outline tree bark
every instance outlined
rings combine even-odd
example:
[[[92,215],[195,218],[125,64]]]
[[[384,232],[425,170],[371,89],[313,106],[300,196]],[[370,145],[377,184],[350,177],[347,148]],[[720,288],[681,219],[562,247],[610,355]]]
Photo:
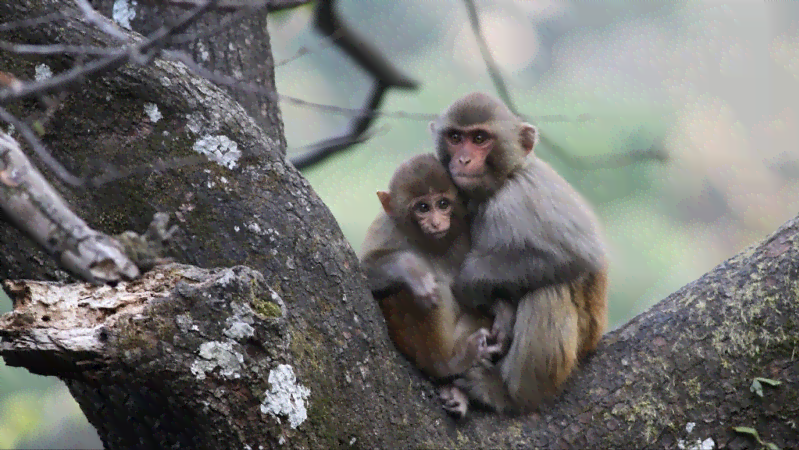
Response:
[[[180,226],[173,257],[185,264],[160,267],[135,281],[112,287],[21,281],[9,283],[16,310],[0,318],[0,353],[7,363],[64,379],[107,448],[594,448],[755,448],[752,439],[732,432],[732,426],[754,427],[763,439],[784,448],[798,448],[799,376],[795,351],[799,345],[799,218],[787,223],[770,238],[726,262],[604,338],[599,349],[567,384],[564,392],[531,416],[511,419],[477,411],[465,424],[456,424],[440,409],[433,387],[391,348],[377,307],[367,291],[355,257],[329,211],[299,173],[283,159],[286,147],[277,115],[263,128],[225,90],[189,73],[183,64],[159,59],[147,67],[126,66],[114,74],[90,82],[68,96],[47,127],[46,143],[66,166],[77,173],[99,160],[123,167],[146,159],[173,158],[210,150],[211,163],[136,177],[89,191],[55,186],[87,224],[109,234],[144,229],[155,211],[172,212]],[[0,227],[0,277],[67,280],[45,254],[8,225]],[[1,38],[23,42],[110,43],[109,38],[73,18],[57,23],[0,34]],[[54,0],[0,2],[0,17],[9,20],[38,16],[73,4]],[[33,74],[35,63],[45,62],[56,71],[71,63],[66,57],[31,61],[0,52],[0,67],[20,77]],[[755,376],[782,381],[777,387],[763,386],[762,398],[749,389]],[[23,116],[33,105],[19,104],[15,112]],[[146,114],[155,104],[162,118]]]
[[[735,434],[730,427],[753,427],[763,440],[787,449],[799,446],[796,424],[799,413],[797,352],[799,316],[799,218],[795,218],[762,243],[730,259],[617,330],[606,334],[598,350],[567,384],[565,391],[531,416],[512,419],[478,411],[463,425],[444,417],[429,384],[395,355],[382,336],[368,336],[364,327],[341,327],[337,337],[317,334],[319,323],[339,323],[329,310],[308,313],[296,308],[296,298],[279,296],[260,272],[243,266],[212,270],[174,264],[157,268],[136,281],[113,287],[24,281],[6,283],[15,300],[15,311],[0,317],[0,353],[8,364],[64,379],[108,448],[219,448],[223,447],[306,448],[614,448],[755,448],[750,437]],[[751,385],[757,376],[781,382],[773,388],[763,381],[760,394]],[[297,329],[296,322],[310,317],[317,323],[304,322],[305,329]],[[359,323],[379,323],[373,312]]]
[[[177,47],[188,52],[199,64],[208,69],[276,92],[274,73],[275,68],[267,26],[267,7],[248,11],[240,10],[241,17],[231,13],[210,11],[193,24],[186,33],[194,33],[197,37]],[[269,151],[278,151],[280,155],[285,156],[286,144],[281,113],[277,102],[261,94],[226,87],[220,87],[232,96],[271,140],[280,144],[269,147]],[[134,8],[136,15],[129,23],[132,30],[147,35],[185,11],[165,6],[165,2],[139,2]],[[116,0],[92,0],[98,11],[108,17],[113,17],[113,11]],[[301,2],[273,2],[279,7],[298,6]],[[226,27],[225,20],[235,19]]]

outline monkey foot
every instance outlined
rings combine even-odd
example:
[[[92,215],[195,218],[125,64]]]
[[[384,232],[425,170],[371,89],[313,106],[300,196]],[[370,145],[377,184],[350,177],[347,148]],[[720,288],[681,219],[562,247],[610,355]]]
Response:
[[[465,417],[468,407],[468,398],[465,393],[455,386],[450,385],[440,388],[439,397],[445,410],[456,418],[461,420]]]

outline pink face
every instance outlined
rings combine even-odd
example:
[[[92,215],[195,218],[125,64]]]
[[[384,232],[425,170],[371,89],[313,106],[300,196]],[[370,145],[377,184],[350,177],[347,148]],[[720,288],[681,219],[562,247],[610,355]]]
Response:
[[[488,166],[489,156],[492,152],[500,152],[492,158],[494,162],[501,162],[504,167],[512,169],[531,153],[537,141],[537,130],[533,126],[526,123],[521,123],[517,131],[519,139],[500,140],[497,133],[507,133],[507,131],[492,131],[493,127],[483,124],[459,127],[451,127],[442,132],[447,151],[450,157],[449,166],[450,175],[457,186],[466,191],[485,190],[492,191],[501,185],[508,174],[494,166]]]
[[[478,125],[461,129],[451,129],[444,132],[444,137],[450,157],[449,168],[450,174],[457,185],[463,189],[473,184],[479,184],[487,174],[486,161],[496,142],[495,136],[482,126]]]
[[[451,226],[451,217],[453,210],[453,204],[454,200],[446,193],[436,193],[415,198],[411,203],[411,214],[423,233],[427,236],[434,239],[440,239],[446,236]]]

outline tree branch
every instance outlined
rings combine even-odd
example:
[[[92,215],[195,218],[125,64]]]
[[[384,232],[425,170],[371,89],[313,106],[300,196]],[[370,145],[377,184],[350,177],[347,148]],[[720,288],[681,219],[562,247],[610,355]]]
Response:
[[[353,120],[348,129],[338,136],[308,146],[309,150],[299,155],[290,158],[290,162],[299,170],[320,162],[335,154],[351,148],[362,140],[363,135],[375,119],[376,115],[368,112],[378,110],[387,90],[393,88],[416,89],[417,83],[399,71],[366,39],[361,36],[339,17],[335,10],[334,0],[320,0],[316,3],[314,23],[317,29],[326,36],[337,36],[333,42],[362,68],[374,78],[374,84],[362,110]]]
[[[158,448],[191,443],[192,448],[244,447],[290,441],[293,447],[309,446],[306,436],[316,427],[338,414],[357,414],[357,407],[326,403],[326,392],[295,377],[287,351],[287,305],[258,272],[242,267],[214,270],[172,265],[159,267],[135,283],[111,290],[78,284],[13,281],[6,285],[14,299],[15,311],[0,317],[0,353],[9,365],[64,378],[103,437],[106,448],[129,448],[145,441]],[[738,448],[750,438],[733,433],[732,426],[754,426],[762,438],[784,448],[797,448],[799,437],[791,425],[798,415],[799,366],[795,362],[799,339],[794,331],[799,325],[799,218],[795,218],[759,245],[728,260],[615,331],[606,334],[598,350],[568,383],[564,392],[532,416],[512,419],[477,411],[470,422],[457,426],[457,442],[434,396],[424,400],[413,388],[401,393],[382,392],[381,380],[363,373],[363,387],[375,403],[399,396],[391,408],[401,410],[412,426],[381,429],[365,420],[358,429],[327,429],[333,442],[383,448],[449,447],[472,448],[690,448],[697,442],[713,442],[713,448]],[[780,381],[780,386],[749,390],[756,376]],[[418,416],[410,411],[421,412],[434,427],[413,425]],[[121,423],[147,423],[156,417],[162,419],[134,430]],[[283,366],[270,365],[271,357],[288,358]],[[293,401],[281,400],[279,392],[293,392]],[[407,381],[413,385],[421,379],[416,374]],[[128,403],[139,395],[149,401]],[[86,397],[88,390],[107,394]],[[326,373],[331,380],[341,373]]]
[[[7,134],[0,132],[0,206],[9,220],[19,229],[27,234],[50,254],[54,255],[67,270],[84,280],[95,283],[114,283],[124,280],[130,280],[139,276],[139,268],[146,270],[152,267],[162,255],[162,243],[171,237],[175,230],[166,230],[167,215],[157,215],[148,232],[141,236],[131,232],[124,233],[116,239],[92,229],[79,217],[73,213],[66,203],[29,161],[16,142]]]
[[[151,35],[134,45],[115,49],[109,49],[108,55],[101,59],[77,66],[65,72],[43,80],[34,82],[22,82],[0,89],[0,105],[4,105],[14,101],[61,92],[72,88],[88,80],[110,72],[129,62],[147,63],[157,55],[157,51],[167,44],[170,36],[183,31],[212,6],[216,0],[204,0],[200,5],[180,18],[177,22],[170,26],[161,27]],[[143,55],[148,55],[146,59],[142,60]]]
[[[26,123],[18,119],[2,108],[2,105],[28,98],[41,97],[67,91],[87,81],[117,69],[129,62],[146,63],[156,56],[162,48],[168,44],[172,36],[183,31],[215,4],[216,0],[204,0],[169,26],[162,26],[145,39],[141,39],[138,43],[118,48],[107,48],[98,59],[75,67],[63,73],[45,79],[32,82],[12,79],[0,84],[0,119],[15,126],[39,157],[61,180],[74,187],[83,185],[85,181],[73,175],[59,162],[53,157]],[[76,0],[85,18],[107,34],[125,42],[130,42],[129,36],[118,30],[105,18],[96,13],[87,0]],[[32,51],[36,46],[21,46],[13,44],[4,44],[11,49]],[[63,49],[91,49],[96,55],[98,48],[81,46],[64,46]],[[57,45],[37,46],[43,50],[52,51]]]

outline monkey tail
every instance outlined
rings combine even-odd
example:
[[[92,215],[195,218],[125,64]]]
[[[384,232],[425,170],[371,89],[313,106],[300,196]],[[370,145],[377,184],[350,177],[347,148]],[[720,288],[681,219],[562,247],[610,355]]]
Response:
[[[523,296],[519,302],[516,313],[512,343],[507,354],[500,362],[500,374],[506,385],[509,395],[520,408],[526,411],[535,407],[545,395],[554,394],[576,365],[578,344],[578,312],[572,298],[572,292],[568,283],[540,288]]]

